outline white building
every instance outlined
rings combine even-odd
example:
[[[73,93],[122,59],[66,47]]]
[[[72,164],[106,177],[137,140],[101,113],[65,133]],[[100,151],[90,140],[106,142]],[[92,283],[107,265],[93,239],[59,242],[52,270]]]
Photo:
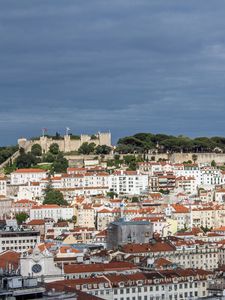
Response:
[[[15,171],[11,173],[11,185],[21,185],[26,184],[29,182],[39,182],[42,178],[46,178],[47,176],[47,172],[44,170],[40,169],[36,169],[32,168],[34,169],[18,169]]]
[[[18,228],[16,228],[12,231],[9,227],[4,230],[0,230],[0,253],[7,250],[12,250],[18,252],[26,252],[27,250],[35,247],[36,243],[40,243],[40,232],[32,230],[22,230]]]
[[[176,187],[182,189],[185,193],[192,194],[196,194],[197,192],[197,182],[194,176],[187,177],[183,176],[181,176],[176,178]]]
[[[6,196],[7,192],[7,177],[3,176],[1,177],[0,178],[0,195],[2,196]]]
[[[148,190],[148,175],[143,175],[138,172],[134,171],[116,171],[114,174],[110,175],[109,186],[110,184],[110,191],[112,191],[118,194],[119,194],[140,195]]]
[[[207,288],[210,281],[212,281],[213,277],[212,273],[204,270],[179,269],[180,270],[154,271],[147,273],[138,272],[134,274],[117,274],[100,276],[91,278],[73,279],[73,286],[77,289],[107,300],[151,300],[178,300],[189,299],[196,300],[200,297],[206,297],[208,294]],[[71,285],[71,280],[67,283]],[[66,286],[66,281],[64,281],[64,282]]]
[[[98,173],[88,172],[84,174],[63,174],[62,179],[62,188],[89,187],[98,187],[109,188],[109,174],[104,172]]]
[[[74,212],[72,207],[63,207],[56,205],[50,204],[52,205],[42,205],[34,207],[31,209],[30,210],[30,220],[37,219],[41,219],[50,218],[57,222],[59,219],[68,220],[72,219]]]

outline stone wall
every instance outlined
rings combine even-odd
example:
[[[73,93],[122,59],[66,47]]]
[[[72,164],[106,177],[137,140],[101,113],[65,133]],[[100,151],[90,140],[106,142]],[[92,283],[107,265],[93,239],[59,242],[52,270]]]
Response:
[[[23,148],[27,150],[25,151],[30,151],[32,147],[35,144],[39,144],[42,148],[42,150],[45,154],[49,149],[50,145],[54,143],[58,144],[59,146],[60,151],[65,152],[77,151],[81,145],[85,142],[91,143],[95,143],[97,145],[95,146],[102,145],[106,145],[111,147],[112,146],[111,141],[111,133],[99,133],[95,135],[97,139],[92,139],[90,135],[82,135],[81,134],[80,139],[74,139],[69,136],[71,135],[65,135],[62,140],[61,138],[60,140],[43,136],[38,140],[30,140],[30,141],[24,138],[18,140],[18,145]]]
[[[172,162],[173,163],[181,163],[185,161],[192,160],[193,162],[193,157],[192,159],[193,154],[196,154],[197,156],[197,163],[210,163],[214,160],[217,164],[222,165],[225,163],[225,153],[218,154],[214,153],[175,153],[171,154],[155,154],[157,155],[149,154],[148,157],[150,159],[154,156],[156,161],[161,158],[162,159],[166,159]]]

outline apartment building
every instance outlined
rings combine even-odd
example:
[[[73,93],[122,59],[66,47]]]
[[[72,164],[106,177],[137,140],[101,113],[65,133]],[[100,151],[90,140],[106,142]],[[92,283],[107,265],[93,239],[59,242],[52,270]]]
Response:
[[[36,243],[40,243],[40,232],[38,231],[33,230],[17,228],[13,229],[9,227],[4,230],[0,230],[0,253],[7,250],[12,250],[18,252],[26,252],[27,250],[35,247]]]
[[[128,255],[128,254],[136,256],[144,256],[148,257],[147,261],[145,266],[151,268],[155,260],[159,258],[164,258],[184,268],[203,268],[210,271],[215,269],[219,266],[221,259],[222,261],[221,255],[224,257],[224,252],[222,255],[221,250],[217,244],[213,243],[209,243],[201,241],[188,241],[174,238],[174,240],[157,241],[153,240],[149,243],[141,244],[127,244],[121,247],[120,251]]]
[[[77,221],[76,225],[80,227],[84,227],[95,228],[96,226],[96,213],[91,204],[86,204],[79,206],[76,211],[77,215]]]
[[[7,194],[7,182],[8,180],[6,176],[0,176],[0,196],[6,196]]]
[[[147,192],[149,186],[148,183],[148,175],[143,175],[138,172],[134,171],[117,171],[113,173],[115,174],[110,175],[109,180],[109,185],[110,191],[112,191],[118,194],[141,195],[140,194]]]
[[[196,300],[200,297],[206,297],[208,294],[207,288],[209,283],[213,280],[213,274],[210,272],[202,270],[184,269],[176,269],[178,270],[155,271],[144,273],[140,272],[132,274],[107,274],[103,276],[88,278],[64,280],[51,283],[51,289],[55,286],[69,286],[88,293],[88,294],[93,295],[106,300],[183,300],[189,299]]]
[[[64,207],[52,204],[51,205],[49,204],[50,205],[45,205],[35,206],[30,209],[30,220],[37,219],[53,219],[56,223],[59,219],[68,220],[72,219],[72,218],[74,214],[74,211],[72,207]]]
[[[197,183],[194,176],[189,176],[191,177],[185,176],[181,176],[176,178],[176,187],[180,189],[181,189],[188,194],[196,194],[197,192]]]
[[[37,182],[41,181],[42,178],[46,178],[47,177],[47,173],[46,171],[41,169],[37,169],[33,168],[34,169],[29,168],[31,169],[18,169],[15,171],[11,173],[11,185],[21,185],[26,184],[29,182]]]

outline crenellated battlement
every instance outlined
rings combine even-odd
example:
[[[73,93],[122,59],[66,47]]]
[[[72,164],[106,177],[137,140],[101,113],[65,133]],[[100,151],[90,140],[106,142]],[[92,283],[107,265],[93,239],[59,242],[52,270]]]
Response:
[[[73,139],[70,135],[66,135],[61,139],[54,139],[54,137],[42,136],[37,140],[27,140],[26,138],[22,138],[18,139],[18,144],[20,148],[24,148],[26,151],[30,151],[33,144],[39,144],[42,148],[42,150],[45,154],[49,149],[50,145],[54,143],[58,144],[59,146],[60,151],[65,152],[77,151],[84,142],[90,143],[94,143],[97,145],[95,146],[102,145],[106,145],[111,147],[112,146],[111,141],[111,134],[110,132],[106,133],[102,133],[98,132],[97,134],[93,135],[91,135],[81,134],[79,139]]]

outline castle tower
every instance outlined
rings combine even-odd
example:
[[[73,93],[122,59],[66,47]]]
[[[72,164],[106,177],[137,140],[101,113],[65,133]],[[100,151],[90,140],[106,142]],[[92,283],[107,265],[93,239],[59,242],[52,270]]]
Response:
[[[107,133],[100,133],[98,134],[99,138],[99,144],[102,145],[106,145],[110,147],[112,146],[111,139],[111,133],[109,132]]]

